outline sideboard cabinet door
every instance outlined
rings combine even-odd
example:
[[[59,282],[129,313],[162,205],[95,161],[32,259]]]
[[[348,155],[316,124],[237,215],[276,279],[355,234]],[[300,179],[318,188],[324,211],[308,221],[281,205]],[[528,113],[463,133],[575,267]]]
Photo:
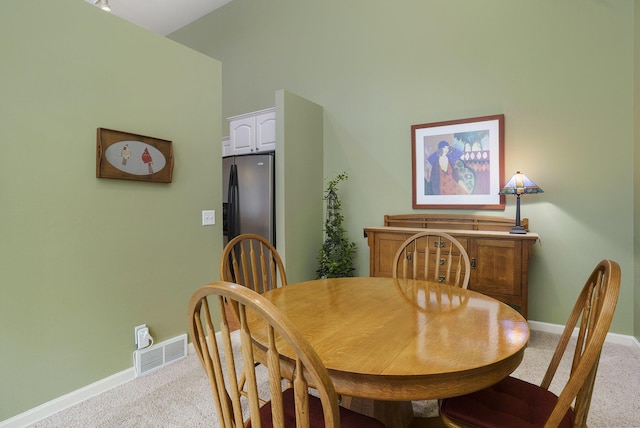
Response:
[[[370,276],[383,277],[392,277],[393,261],[397,251],[405,240],[412,236],[416,232],[409,232],[380,233],[376,233],[372,235],[374,242],[373,246],[370,246]]]
[[[520,306],[523,293],[522,273],[523,261],[522,241],[514,240],[486,239],[470,239],[468,252],[472,265],[469,289],[483,293],[515,306]],[[515,307],[522,312],[523,308]]]

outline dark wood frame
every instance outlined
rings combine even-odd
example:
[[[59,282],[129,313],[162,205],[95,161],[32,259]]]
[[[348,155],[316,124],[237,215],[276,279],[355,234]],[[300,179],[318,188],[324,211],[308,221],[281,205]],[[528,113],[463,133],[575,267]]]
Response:
[[[96,158],[96,177],[101,178],[132,180],[165,183],[171,183],[174,164],[172,141],[104,128],[97,128]],[[150,173],[143,172],[133,173],[126,170],[127,167],[117,166],[108,159],[107,150],[115,144],[114,149],[118,148],[118,154],[120,145],[130,143],[148,149],[152,151],[158,164],[158,152],[164,159],[164,163],[159,170],[153,172],[153,157],[138,161],[137,157],[132,156],[128,169],[131,169],[137,160],[138,169],[143,162],[149,169]],[[127,161],[123,161],[122,165],[126,165],[130,158],[127,156]]]
[[[505,197],[498,193],[504,184],[504,114],[463,119],[415,125],[411,126],[412,182],[412,203],[414,209],[426,208],[445,209],[484,209],[505,210]],[[428,156],[436,156],[439,141],[445,141],[457,151],[462,153],[459,158],[468,164],[476,162],[480,163],[488,161],[490,165],[488,174],[489,178],[484,180],[485,192],[478,194],[445,195],[437,194],[427,194],[427,181],[424,177],[429,168],[428,161]],[[489,135],[489,149],[478,151],[466,151],[458,149],[453,142],[461,143],[453,136],[477,131],[487,131]],[[437,150],[428,153],[425,146],[425,139],[429,139],[429,149]],[[478,155],[487,157],[480,160],[472,158]]]

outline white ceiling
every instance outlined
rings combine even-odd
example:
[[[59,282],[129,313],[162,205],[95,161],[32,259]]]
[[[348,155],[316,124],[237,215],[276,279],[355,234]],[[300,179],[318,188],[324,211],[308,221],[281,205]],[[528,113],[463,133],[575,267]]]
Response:
[[[192,22],[218,8],[230,2],[232,0],[108,0],[111,9],[111,13],[146,29],[164,36]],[[94,4],[97,0],[84,0],[88,3]]]

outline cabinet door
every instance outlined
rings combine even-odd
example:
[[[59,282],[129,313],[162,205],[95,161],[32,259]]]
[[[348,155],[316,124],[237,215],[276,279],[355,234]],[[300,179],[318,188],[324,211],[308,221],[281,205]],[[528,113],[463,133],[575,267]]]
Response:
[[[268,151],[275,150],[276,142],[276,122],[275,111],[258,114],[256,117],[256,138],[255,147],[256,151]]]
[[[231,144],[230,137],[223,137],[222,140],[222,155],[223,157],[232,155],[233,153]]]
[[[240,118],[230,121],[230,130],[231,150],[233,155],[245,154],[253,152],[255,143],[255,116],[250,117]]]
[[[480,239],[469,239],[469,255],[472,260],[472,268],[469,288],[488,295],[521,296],[522,292],[522,242],[518,240]]]
[[[370,276],[383,277],[392,277],[392,270],[394,258],[397,251],[403,242],[414,233],[400,233],[396,232],[390,233],[386,233],[382,232],[373,234],[375,243],[370,246],[371,255],[370,260]]]

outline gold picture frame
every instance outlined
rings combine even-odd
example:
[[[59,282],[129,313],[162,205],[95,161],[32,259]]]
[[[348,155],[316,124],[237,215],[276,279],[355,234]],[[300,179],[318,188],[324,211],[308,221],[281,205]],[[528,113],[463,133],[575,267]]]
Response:
[[[126,132],[103,128],[97,128],[96,165],[96,178],[104,178],[130,180],[164,183],[171,183],[174,161],[172,141]]]

